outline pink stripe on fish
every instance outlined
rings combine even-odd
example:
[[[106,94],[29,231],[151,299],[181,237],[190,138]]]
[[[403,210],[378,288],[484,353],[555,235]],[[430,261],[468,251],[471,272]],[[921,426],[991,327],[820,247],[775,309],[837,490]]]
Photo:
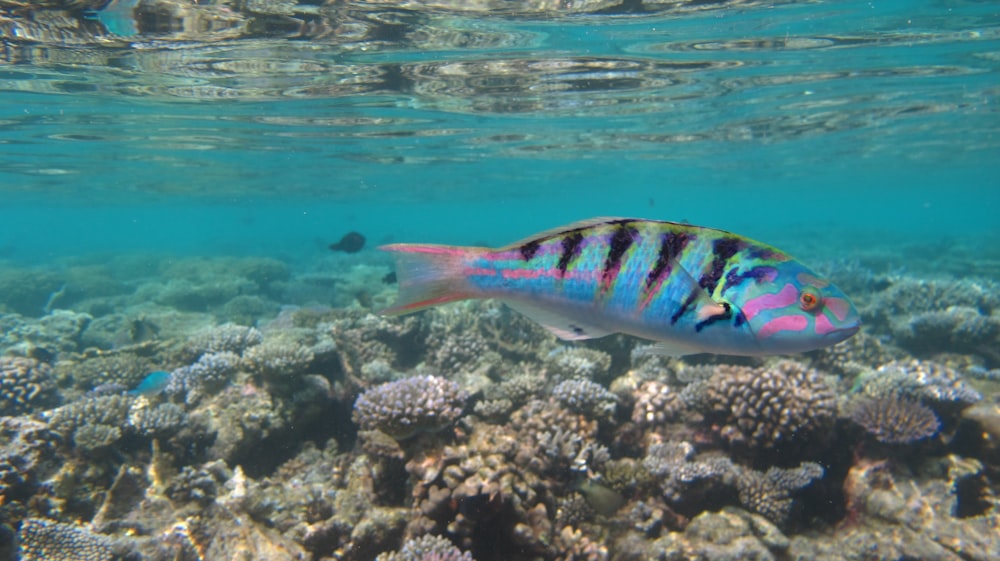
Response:
[[[824,314],[817,314],[815,322],[815,332],[820,335],[826,334],[837,330],[837,329]]]
[[[823,300],[825,307],[831,311],[838,320],[844,321],[850,311],[851,305],[846,299],[830,297],[828,297]]]
[[[507,279],[531,279],[557,277],[557,272],[553,270],[533,269],[504,269],[500,271],[502,278]]]
[[[764,324],[756,333],[758,339],[766,338],[783,331],[803,331],[808,325],[808,320],[805,316],[799,315],[788,315],[776,318]]]
[[[743,313],[748,321],[753,319],[757,314],[764,310],[786,307],[797,302],[798,296],[798,290],[791,284],[787,284],[776,294],[765,294],[747,301],[742,308]]]

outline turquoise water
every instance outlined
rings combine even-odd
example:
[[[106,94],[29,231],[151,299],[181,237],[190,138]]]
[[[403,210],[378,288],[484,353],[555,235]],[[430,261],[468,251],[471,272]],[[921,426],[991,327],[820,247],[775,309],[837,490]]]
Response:
[[[822,561],[994,560],[1000,526],[1000,3],[985,1],[320,0],[0,0],[0,561],[813,559]],[[827,277],[853,301],[863,329],[843,344],[779,359],[702,354],[675,359],[648,353],[647,341],[621,335],[565,342],[495,301],[462,302],[392,319],[378,314],[399,295],[390,257],[374,249],[379,243],[423,242],[498,246],[592,216],[629,216],[716,227],[776,245]],[[790,294],[789,314],[818,330],[826,281],[807,274],[754,300],[767,317]],[[714,244],[704,268],[677,276],[682,287],[718,282],[724,268],[745,265]],[[730,303],[700,308],[696,328],[728,328]],[[368,239],[360,253],[333,252],[328,246],[354,230]],[[663,257],[698,260],[663,241],[646,287]]]
[[[399,35],[370,41],[249,39],[206,44],[132,36],[124,46],[48,46],[0,68],[2,135],[0,178],[4,200],[0,244],[9,258],[26,259],[109,251],[296,253],[307,259],[315,240],[356,228],[378,239],[505,243],[531,232],[592,215],[625,215],[688,221],[780,241],[790,229],[804,229],[834,245],[847,244],[855,233],[934,239],[944,235],[971,240],[997,236],[1000,116],[997,110],[1000,57],[996,6],[987,2],[812,2],[705,6],[701,9],[615,15],[522,13],[487,15],[444,10],[389,11]]]

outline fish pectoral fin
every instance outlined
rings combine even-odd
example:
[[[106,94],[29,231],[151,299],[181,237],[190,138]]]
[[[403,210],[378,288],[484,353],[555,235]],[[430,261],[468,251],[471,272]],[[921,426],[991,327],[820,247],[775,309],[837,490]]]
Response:
[[[693,344],[673,341],[659,341],[651,345],[636,348],[635,353],[642,354],[657,355],[671,357],[678,357],[709,352]]]
[[[611,334],[612,331],[566,317],[554,312],[540,308],[524,302],[512,302],[504,300],[504,302],[516,311],[531,319],[562,340],[575,341],[602,337]]]

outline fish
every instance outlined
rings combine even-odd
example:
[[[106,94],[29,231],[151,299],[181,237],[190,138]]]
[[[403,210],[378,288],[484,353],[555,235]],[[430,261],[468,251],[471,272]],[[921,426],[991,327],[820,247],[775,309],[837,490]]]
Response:
[[[837,344],[860,330],[860,315],[848,297],[828,280],[777,248],[719,229],[674,222],[631,218],[594,218],[541,233],[501,248],[398,243],[379,247],[394,256],[399,290],[397,302],[380,313],[391,316],[415,312],[445,303],[471,299],[496,298],[537,322],[562,340],[581,341],[620,332],[653,341],[648,352],[673,356],[707,353],[743,356],[763,356],[804,352]]]
[[[127,392],[129,395],[140,395],[149,396],[158,394],[166,388],[170,381],[171,375],[169,371],[154,371],[145,376],[141,382],[133,389]]]
[[[331,244],[328,246],[331,251],[339,251],[347,253],[355,253],[359,251],[364,247],[366,240],[364,236],[359,232],[351,231],[344,235],[337,243]]]

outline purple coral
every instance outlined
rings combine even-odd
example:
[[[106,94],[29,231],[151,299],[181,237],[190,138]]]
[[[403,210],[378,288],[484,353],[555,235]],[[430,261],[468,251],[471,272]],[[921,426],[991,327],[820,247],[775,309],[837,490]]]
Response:
[[[915,401],[891,396],[885,396],[876,398],[861,400],[856,406],[851,415],[852,420],[863,427],[879,441],[894,444],[906,444],[930,437],[937,433],[940,425],[938,418],[930,408]]]
[[[355,402],[352,418],[364,430],[379,430],[397,439],[401,440],[422,432],[436,432],[451,424],[461,415],[467,395],[455,382],[436,376],[416,376],[376,386],[362,393]]]

